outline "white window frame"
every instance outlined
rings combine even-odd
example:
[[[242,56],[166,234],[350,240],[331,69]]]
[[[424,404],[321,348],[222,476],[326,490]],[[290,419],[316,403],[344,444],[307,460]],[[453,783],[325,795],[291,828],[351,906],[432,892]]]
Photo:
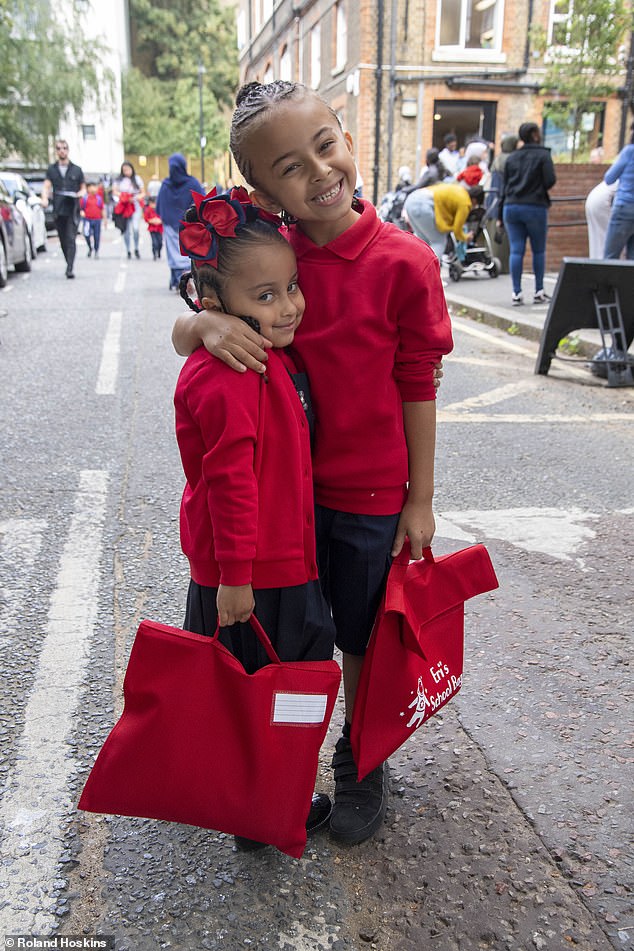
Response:
[[[288,44],[285,44],[280,55],[279,66],[279,79],[285,81],[292,81],[292,61],[291,52]]]
[[[343,71],[347,62],[348,47],[347,26],[347,15],[344,0],[337,0],[334,6],[335,49],[335,60],[334,67],[332,71],[333,75]]]
[[[321,24],[317,23],[312,28],[310,32],[310,87],[313,89],[318,89],[321,83]]]
[[[555,46],[560,49],[570,49],[568,43],[564,44],[555,44],[553,41],[553,34],[555,26],[562,23],[567,23],[570,19],[573,9],[574,0],[568,0],[568,10],[566,14],[556,13],[555,10],[556,0],[551,0],[550,7],[548,33],[548,45]]]
[[[496,13],[494,43],[490,48],[465,48],[468,0],[461,0],[460,40],[458,44],[441,46],[440,41],[440,32],[443,0],[437,0],[437,6],[435,47],[432,53],[432,60],[440,62],[473,62],[506,63],[507,57],[502,48],[504,17],[504,0],[494,0],[490,2],[486,0],[473,0],[474,3],[484,2],[488,5],[496,4]]]

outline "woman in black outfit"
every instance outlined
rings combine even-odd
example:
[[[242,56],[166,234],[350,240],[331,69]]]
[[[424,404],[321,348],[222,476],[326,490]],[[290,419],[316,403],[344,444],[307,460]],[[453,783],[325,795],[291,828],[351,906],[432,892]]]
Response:
[[[504,179],[497,226],[506,228],[510,246],[510,268],[513,286],[512,304],[516,306],[523,304],[521,283],[523,263],[527,237],[530,241],[535,279],[534,303],[546,303],[549,299],[543,288],[544,276],[548,209],[550,205],[549,190],[556,182],[556,176],[549,149],[541,145],[541,134],[536,123],[523,123],[519,129],[519,137],[524,146],[509,155],[504,167]]]

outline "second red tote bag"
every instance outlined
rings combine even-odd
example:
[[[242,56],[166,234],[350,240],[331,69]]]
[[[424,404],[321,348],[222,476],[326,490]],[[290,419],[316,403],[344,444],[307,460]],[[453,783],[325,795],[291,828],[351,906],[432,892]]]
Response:
[[[410,563],[410,547],[408,542],[393,563],[364,659],[355,701],[351,730],[351,744],[360,779],[383,762],[403,744],[423,722],[443,707],[461,688],[463,671],[464,601],[497,587],[498,583],[488,552],[481,544],[435,559],[430,548],[424,549],[423,559]]]

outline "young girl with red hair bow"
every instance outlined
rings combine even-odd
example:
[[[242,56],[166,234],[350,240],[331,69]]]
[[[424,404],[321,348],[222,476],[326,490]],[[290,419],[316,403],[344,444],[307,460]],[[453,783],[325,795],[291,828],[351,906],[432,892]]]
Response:
[[[189,356],[180,374],[175,393],[176,434],[186,479],[180,514],[181,542],[191,570],[184,628],[211,636],[220,624],[220,638],[250,673],[268,662],[247,621],[254,610],[282,661],[331,659],[334,645],[334,625],[317,580],[309,417],[310,401],[304,374],[298,374],[284,348],[290,345],[304,312],[304,298],[298,285],[295,253],[279,231],[280,220],[250,204],[245,189],[234,189],[230,195],[195,195],[180,230],[181,253],[190,257],[192,271],[181,278],[181,295],[194,310],[217,310],[241,316],[272,342],[266,377],[253,371],[238,374],[201,347]],[[327,796],[316,796],[309,817],[309,828],[325,821],[331,808]],[[192,280],[198,301],[192,301],[187,290]],[[242,848],[253,844],[239,840]]]

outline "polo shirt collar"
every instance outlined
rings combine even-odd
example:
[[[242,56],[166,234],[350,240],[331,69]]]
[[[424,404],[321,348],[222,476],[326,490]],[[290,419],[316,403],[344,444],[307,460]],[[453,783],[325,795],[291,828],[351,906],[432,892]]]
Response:
[[[352,261],[360,256],[381,227],[381,222],[374,207],[370,202],[363,199],[358,199],[361,213],[353,225],[332,241],[323,246],[318,246],[294,224],[289,230],[289,239],[299,260],[316,251],[321,255],[326,251],[333,255],[342,259]]]

